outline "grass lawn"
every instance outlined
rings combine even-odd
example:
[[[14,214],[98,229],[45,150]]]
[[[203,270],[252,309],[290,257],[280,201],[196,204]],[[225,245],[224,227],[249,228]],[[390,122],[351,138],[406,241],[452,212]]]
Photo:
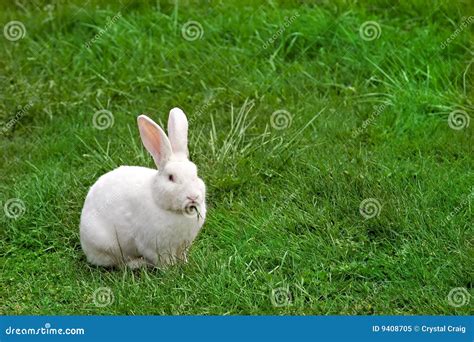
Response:
[[[466,1],[413,1],[400,5],[393,1],[306,1],[230,2],[160,1],[31,1],[2,1],[0,5],[0,147],[0,314],[473,314],[474,234],[473,224],[474,170],[473,40],[474,8]],[[88,265],[79,243],[79,216],[87,191],[99,176],[121,165],[155,165],[140,143],[135,117],[144,112],[165,126],[169,110],[177,105],[187,113],[190,123],[190,153],[208,187],[208,218],[191,250],[188,264],[162,269],[104,269]]]

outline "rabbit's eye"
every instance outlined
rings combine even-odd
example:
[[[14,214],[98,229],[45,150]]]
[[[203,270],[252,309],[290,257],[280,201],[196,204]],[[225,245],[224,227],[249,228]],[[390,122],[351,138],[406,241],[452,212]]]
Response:
[[[169,181],[174,182],[174,176],[171,174],[170,173],[168,177]]]

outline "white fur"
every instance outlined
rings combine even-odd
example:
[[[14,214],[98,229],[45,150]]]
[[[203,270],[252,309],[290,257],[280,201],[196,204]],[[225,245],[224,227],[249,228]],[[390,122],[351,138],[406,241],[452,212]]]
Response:
[[[205,197],[205,186],[202,180],[198,178],[196,166],[188,160],[187,139],[187,129],[188,125],[186,117],[180,109],[174,108],[170,113],[168,128],[171,142],[161,128],[145,115],[138,116],[138,123],[143,144],[154,158],[159,170],[134,166],[122,166],[100,177],[88,192],[81,215],[80,230],[81,245],[90,263],[102,266],[112,266],[124,264],[134,268],[144,265],[163,265],[172,264],[179,260],[186,260],[186,251],[196,237],[204,222],[206,214]],[[185,210],[191,205],[197,207],[199,213]]]

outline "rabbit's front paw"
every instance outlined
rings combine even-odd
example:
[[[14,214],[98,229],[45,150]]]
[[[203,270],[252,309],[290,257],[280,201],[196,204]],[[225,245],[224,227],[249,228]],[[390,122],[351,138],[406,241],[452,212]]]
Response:
[[[147,261],[143,258],[138,258],[136,259],[132,259],[126,262],[126,265],[131,269],[135,269],[143,267],[148,266],[148,265]]]

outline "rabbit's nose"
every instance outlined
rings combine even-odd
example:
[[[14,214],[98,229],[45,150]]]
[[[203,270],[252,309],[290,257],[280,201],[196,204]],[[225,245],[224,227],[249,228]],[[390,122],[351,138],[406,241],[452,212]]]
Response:
[[[199,195],[195,195],[191,196],[187,196],[187,200],[188,199],[191,201],[196,201],[198,199]]]

